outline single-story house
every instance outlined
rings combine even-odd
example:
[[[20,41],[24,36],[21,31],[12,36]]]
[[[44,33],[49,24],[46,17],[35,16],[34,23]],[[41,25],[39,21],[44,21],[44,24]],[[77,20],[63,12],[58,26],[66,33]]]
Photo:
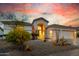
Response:
[[[17,25],[24,25],[24,29],[29,32],[31,33],[32,31],[32,24],[26,22],[18,21],[1,21],[3,24],[3,31],[5,36],[8,32],[9,32]]]
[[[21,22],[24,26],[24,29],[29,32],[32,33],[38,33],[39,35],[38,34],[38,39],[43,41],[47,39],[50,41],[55,41],[59,39],[63,38],[67,40],[75,45],[76,45],[77,40],[76,37],[76,33],[78,29],[76,27],[66,26],[55,24],[48,25],[49,21],[42,17],[39,18],[35,19],[34,19],[32,23],[32,24],[27,22],[19,21],[0,21],[3,25],[3,34],[7,34],[15,25],[16,27],[16,23],[17,24],[21,25]]]

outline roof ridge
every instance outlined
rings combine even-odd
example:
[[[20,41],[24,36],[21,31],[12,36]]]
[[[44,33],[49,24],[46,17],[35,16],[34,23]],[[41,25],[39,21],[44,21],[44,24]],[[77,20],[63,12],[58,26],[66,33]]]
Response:
[[[50,22],[49,21],[42,17],[41,17],[34,19],[32,23],[32,24],[36,21],[42,19],[40,20],[45,20],[46,22]]]

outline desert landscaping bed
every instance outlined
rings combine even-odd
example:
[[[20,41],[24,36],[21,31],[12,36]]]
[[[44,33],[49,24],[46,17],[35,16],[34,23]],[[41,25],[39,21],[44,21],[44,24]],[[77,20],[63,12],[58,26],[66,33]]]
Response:
[[[11,56],[44,56],[56,53],[70,50],[77,49],[79,48],[75,46],[65,46],[67,47],[56,46],[56,47],[52,45],[52,42],[42,42],[38,40],[32,40],[28,41],[27,45],[28,44],[30,46],[31,50],[29,51],[23,51],[19,50],[10,43],[9,43],[4,40],[0,40],[0,55]]]

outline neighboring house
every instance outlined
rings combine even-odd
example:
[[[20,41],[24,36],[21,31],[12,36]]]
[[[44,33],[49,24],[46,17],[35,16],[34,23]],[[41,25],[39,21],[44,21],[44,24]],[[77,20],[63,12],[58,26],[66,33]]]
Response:
[[[32,33],[32,24],[26,22],[16,21],[0,21],[3,23],[3,27],[4,31],[3,30],[5,36],[8,32],[9,32],[17,25],[23,25],[25,30],[31,33]]]
[[[26,22],[18,21],[0,21],[3,23],[4,27],[3,26],[4,32],[3,30],[4,34],[6,34],[15,26],[17,25],[15,24],[22,25],[20,24],[21,22],[24,26],[24,29],[29,32],[32,33],[38,33],[39,35],[38,34],[38,39],[43,41],[47,39],[51,41],[57,41],[62,38],[63,38],[68,41],[74,44],[75,46],[77,41],[76,37],[76,33],[78,29],[76,27],[72,27],[60,25],[55,24],[49,25],[48,26],[49,21],[48,21],[42,17],[36,19],[34,19],[32,23],[32,24]]]

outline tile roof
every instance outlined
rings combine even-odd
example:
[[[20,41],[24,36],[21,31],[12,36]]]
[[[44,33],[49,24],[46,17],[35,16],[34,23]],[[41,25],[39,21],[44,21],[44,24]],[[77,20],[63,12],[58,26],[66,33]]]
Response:
[[[21,25],[28,26],[32,26],[32,24],[27,22],[17,21],[0,21],[1,22],[6,25]]]
[[[61,28],[66,29],[72,29],[79,30],[79,27],[75,27],[67,26],[56,24],[51,24],[53,25],[48,25],[46,29],[47,29],[51,27],[56,28],[60,28],[63,29]]]
[[[38,18],[33,20],[32,25],[35,21],[42,20],[43,20],[47,22],[48,24],[49,21],[42,17],[40,17]]]

